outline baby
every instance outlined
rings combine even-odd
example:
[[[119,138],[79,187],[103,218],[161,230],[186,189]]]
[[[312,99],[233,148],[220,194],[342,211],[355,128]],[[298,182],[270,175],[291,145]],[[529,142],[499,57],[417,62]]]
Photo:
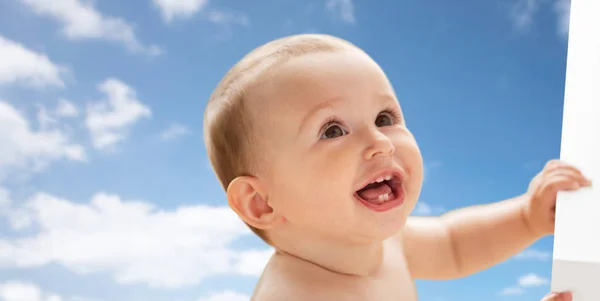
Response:
[[[229,71],[211,96],[205,112],[204,129],[205,144],[213,167],[227,194],[228,204],[255,233],[276,250],[265,268],[252,297],[256,301],[285,301],[356,300],[381,301],[418,300],[413,279],[445,280],[463,277],[483,270],[508,259],[544,236],[554,232],[554,209],[557,191],[572,190],[591,184],[574,166],[556,160],[550,161],[531,182],[527,191],[516,197],[496,203],[456,210],[439,217],[409,217],[419,197],[423,174],[422,158],[417,144],[409,129],[393,89],[384,72],[367,54],[349,42],[332,36],[311,34],[293,36],[275,40],[252,51]]]

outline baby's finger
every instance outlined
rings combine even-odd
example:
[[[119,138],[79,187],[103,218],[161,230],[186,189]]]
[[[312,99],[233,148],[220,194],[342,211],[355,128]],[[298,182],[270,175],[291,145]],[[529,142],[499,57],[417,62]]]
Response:
[[[581,170],[574,166],[566,163],[560,162],[545,168],[544,171],[545,174],[549,174],[554,173],[558,171],[560,172],[568,170],[569,171],[573,173],[573,174],[582,175],[582,174]]]
[[[566,175],[554,175],[554,176],[547,178],[542,185],[544,185],[544,190],[558,191],[565,190],[574,190],[579,189],[582,185],[581,180],[575,179]]]
[[[544,167],[544,169],[550,169],[555,167],[559,165],[565,164],[564,162],[558,159],[554,159],[547,161],[547,162]]]
[[[572,294],[569,292],[563,292],[561,293],[551,293],[545,296],[539,301],[572,301]]]
[[[579,189],[582,185],[580,183],[568,177],[561,175],[557,175],[542,182],[539,188],[538,192],[542,199],[554,199],[559,191],[571,191]]]
[[[542,169],[546,172],[550,172],[555,170],[558,169],[570,168],[575,170],[578,171],[578,169],[574,166],[565,162],[558,160],[554,160],[549,162],[548,162],[544,168]]]
[[[562,168],[558,168],[551,171],[545,174],[545,178],[548,178],[556,176],[564,176],[568,177],[573,180],[578,182],[579,184],[583,186],[587,186],[591,184],[591,181],[587,178],[578,170],[573,167],[564,167]]]
[[[563,161],[559,160],[551,160],[544,166],[543,170],[550,171],[555,169],[564,168],[573,168],[577,170],[577,168],[573,165]]]

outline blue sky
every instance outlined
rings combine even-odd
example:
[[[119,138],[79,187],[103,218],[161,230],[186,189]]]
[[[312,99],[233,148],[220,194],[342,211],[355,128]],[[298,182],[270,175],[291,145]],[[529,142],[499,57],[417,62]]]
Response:
[[[460,207],[502,200],[524,192],[532,176],[550,159],[559,157],[567,44],[568,0],[546,0],[466,1],[450,4],[446,1],[393,1],[313,0],[309,1],[167,0],[125,1],[41,0],[7,0],[0,3],[0,300],[13,301],[142,301],[246,301],[270,250],[249,232],[227,208],[223,192],[208,165],[202,140],[202,114],[207,98],[223,74],[244,54],[264,42],[293,33],[316,32],[342,36],[366,50],[386,71],[395,88],[410,127],[419,142],[425,160],[426,177],[417,215],[434,215]],[[418,282],[420,300],[538,300],[549,290],[552,244],[550,236],[509,261],[471,277],[447,282]]]

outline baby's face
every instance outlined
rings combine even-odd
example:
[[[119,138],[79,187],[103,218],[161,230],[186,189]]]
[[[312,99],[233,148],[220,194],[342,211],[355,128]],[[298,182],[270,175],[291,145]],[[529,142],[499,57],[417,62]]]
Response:
[[[257,104],[253,109],[254,117],[258,118],[261,147],[267,165],[259,177],[266,187],[269,203],[278,215],[285,217],[288,226],[313,234],[358,239],[380,239],[388,237],[399,230],[414,207],[420,193],[422,180],[422,159],[417,145],[410,131],[406,128],[400,107],[392,88],[381,68],[366,55],[356,50],[342,53],[320,53],[292,59],[275,73],[272,80],[257,91]],[[370,184],[369,189],[361,190]]]

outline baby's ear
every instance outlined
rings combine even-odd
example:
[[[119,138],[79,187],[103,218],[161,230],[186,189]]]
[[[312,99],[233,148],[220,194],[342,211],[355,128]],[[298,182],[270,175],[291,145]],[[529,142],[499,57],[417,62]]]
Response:
[[[233,180],[228,187],[227,192],[228,204],[246,223],[253,227],[263,230],[268,229],[273,227],[277,220],[273,209],[268,205],[266,192],[263,186],[257,178],[248,176],[242,176]]]

